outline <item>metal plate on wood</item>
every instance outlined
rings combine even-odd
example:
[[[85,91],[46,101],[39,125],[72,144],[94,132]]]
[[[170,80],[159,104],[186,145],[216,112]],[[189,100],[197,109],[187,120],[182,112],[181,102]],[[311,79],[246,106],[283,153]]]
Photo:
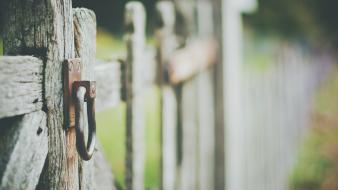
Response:
[[[72,88],[74,81],[80,81],[81,79],[81,73],[82,67],[80,58],[77,58],[73,59],[69,59],[64,62],[63,72],[64,74],[64,120],[64,124],[65,128],[75,127],[75,104],[74,100],[72,96],[72,92],[73,88]]]

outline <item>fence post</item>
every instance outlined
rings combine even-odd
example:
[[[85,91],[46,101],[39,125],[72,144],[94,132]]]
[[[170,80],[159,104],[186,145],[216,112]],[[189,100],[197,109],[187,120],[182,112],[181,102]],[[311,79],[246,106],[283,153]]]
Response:
[[[43,99],[44,104],[43,109],[47,114],[48,140],[48,155],[44,167],[43,172],[40,176],[40,181],[37,189],[78,189],[78,172],[77,157],[75,143],[75,130],[65,131],[63,125],[63,105],[62,66],[63,60],[74,57],[74,39],[72,9],[71,0],[66,0],[62,1],[52,0],[38,1],[6,0],[4,3],[5,17],[6,19],[4,29],[4,53],[8,55],[33,55],[41,58],[45,60],[44,67],[44,84],[43,89],[44,95]],[[31,119],[33,122],[36,118]]]
[[[167,62],[170,55],[174,50],[176,48],[177,44],[174,32],[175,20],[175,12],[173,3],[168,1],[160,1],[156,6],[159,19],[158,22],[159,25],[156,31],[157,45],[157,55],[158,67],[157,72],[158,76],[157,81],[161,90],[161,164],[161,189],[166,190],[174,190],[176,182],[177,162],[177,137],[176,139],[177,133],[177,102],[174,88],[168,83],[166,70],[167,68]]]
[[[126,127],[126,133],[127,137],[126,146],[126,168],[125,181],[127,190],[144,190],[144,166],[145,148],[144,135],[145,127],[144,110],[145,112],[144,103],[145,100],[144,95],[144,73],[142,73],[145,59],[144,55],[145,53],[145,17],[146,17],[144,8],[142,4],[138,2],[130,2],[126,5],[125,12],[125,25],[126,31],[125,38],[127,46],[126,77],[126,100],[127,104]]]
[[[82,66],[82,76],[81,80],[87,80],[94,81],[96,77],[95,77],[93,72],[96,61],[95,62],[96,50],[96,17],[94,12],[90,10],[82,8],[73,9],[75,40],[75,47],[76,57],[81,58]],[[87,161],[83,161],[80,157],[79,162],[79,180],[80,189],[108,189],[115,189],[113,182],[113,176],[110,169],[108,164],[103,155],[102,150],[100,145],[98,145],[94,154],[91,160]]]
[[[179,128],[178,128],[180,136],[179,137],[180,158],[179,162],[177,183],[178,189],[184,190],[187,189],[198,189],[198,181],[199,177],[198,168],[198,148],[199,144],[198,135],[198,118],[197,91],[197,81],[194,79],[185,81],[177,88],[177,94],[179,110]],[[179,0],[175,1],[178,11],[181,17],[181,21],[177,27],[182,30],[180,36],[182,39],[181,43],[184,44],[188,43],[191,38],[196,30],[195,19],[195,1]]]
[[[214,115],[215,107],[213,79],[214,71],[214,66],[200,71],[195,80],[197,80],[197,99],[198,111],[197,115],[198,121],[198,137],[199,141],[198,154],[198,162],[199,177],[198,181],[199,189],[214,189],[214,182],[215,160],[215,120]],[[212,16],[213,10],[210,2],[207,1],[200,0],[196,2],[198,37],[199,39],[208,40],[213,40],[213,21]]]
[[[225,188],[225,142],[224,135],[225,137],[224,131],[225,127],[224,112],[224,75],[223,68],[224,66],[222,60],[223,60],[222,55],[223,57],[222,50],[223,47],[222,38],[223,33],[222,28],[222,0],[211,0],[213,5],[213,13],[214,33],[215,37],[218,42],[219,47],[219,51],[217,63],[214,70],[214,80],[215,110],[215,170],[214,178],[215,184],[215,189],[221,190]]]

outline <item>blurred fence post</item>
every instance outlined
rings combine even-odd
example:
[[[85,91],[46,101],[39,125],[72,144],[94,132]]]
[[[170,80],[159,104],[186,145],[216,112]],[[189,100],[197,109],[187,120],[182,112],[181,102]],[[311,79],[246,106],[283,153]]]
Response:
[[[126,145],[127,149],[126,156],[126,166],[125,181],[127,190],[144,190],[144,174],[145,152],[145,143],[144,139],[145,125],[144,113],[145,109],[144,100],[145,102],[144,93],[144,81],[143,79],[144,73],[142,73],[145,59],[144,55],[145,53],[145,17],[146,17],[144,8],[142,4],[138,2],[130,2],[126,4],[125,15],[125,27],[126,31],[125,38],[127,46],[126,77],[126,100],[127,104],[126,127],[126,132],[127,138]]]
[[[211,0],[213,7],[213,24],[214,36],[218,44],[218,52],[217,63],[214,68],[214,87],[215,109],[214,115],[215,119],[215,169],[214,173],[215,189],[220,190],[224,190],[225,188],[225,132],[224,134],[225,127],[224,110],[225,112],[224,105],[224,89],[225,87],[223,66],[224,68],[222,49],[224,44],[222,42],[223,29],[222,28],[222,0]]]
[[[161,162],[161,189],[166,190],[174,190],[176,182],[177,153],[177,130],[176,132],[177,124],[177,102],[175,92],[172,86],[168,82],[167,64],[168,58],[177,46],[174,30],[175,22],[175,12],[173,3],[168,1],[161,1],[156,4],[158,15],[158,27],[156,32],[157,44],[157,56],[158,64],[157,75],[158,73],[157,81],[161,91]]]
[[[198,137],[198,123],[197,86],[197,82],[193,77],[193,79],[182,82],[178,88],[179,112],[180,122],[178,128],[180,134],[179,138],[179,146],[180,154],[178,172],[178,189],[182,190],[189,189],[197,189],[199,176],[198,169],[198,148],[199,144]],[[191,38],[196,30],[195,15],[195,1],[179,0],[181,1],[175,1],[177,10],[181,20],[177,23],[176,27],[182,31],[178,34],[181,39],[181,45],[188,43]]]
[[[198,111],[197,115],[198,121],[198,137],[199,141],[198,154],[198,162],[199,180],[198,178],[199,185],[199,189],[214,189],[215,154],[215,112],[214,87],[213,83],[214,67],[211,67],[206,69],[202,69],[196,77],[197,83],[197,99]],[[198,38],[208,40],[213,40],[213,9],[212,4],[208,1],[198,0],[196,5],[197,17],[197,24]]]

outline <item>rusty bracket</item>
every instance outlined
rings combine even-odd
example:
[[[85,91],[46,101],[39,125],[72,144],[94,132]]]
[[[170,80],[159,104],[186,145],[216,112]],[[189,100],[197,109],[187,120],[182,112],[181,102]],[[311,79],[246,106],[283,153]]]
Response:
[[[90,160],[94,152],[95,146],[96,131],[95,110],[96,86],[95,81],[81,81],[81,75],[82,67],[80,58],[70,59],[66,60],[63,66],[64,81],[64,113],[65,129],[75,127],[76,135],[76,142],[77,150],[80,156],[84,160]],[[88,128],[88,133],[87,142],[85,139],[86,136],[84,127],[86,126],[84,122],[84,118],[87,118]],[[85,103],[87,103],[87,111],[85,114]],[[84,117],[86,113],[87,117]]]
[[[65,125],[64,125],[66,129],[73,127],[75,127],[75,101],[72,94],[73,94],[73,83],[76,81],[80,81],[81,79],[81,73],[82,67],[80,58],[77,58],[73,59],[69,59],[65,61],[63,69],[64,79],[64,108],[64,121]]]

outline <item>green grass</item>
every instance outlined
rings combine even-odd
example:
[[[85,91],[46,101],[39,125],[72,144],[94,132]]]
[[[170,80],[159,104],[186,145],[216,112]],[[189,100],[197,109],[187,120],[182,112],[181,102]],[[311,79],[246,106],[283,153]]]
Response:
[[[126,108],[125,104],[121,104],[119,107],[97,114],[98,137],[104,149],[105,154],[111,165],[114,174],[119,184],[124,185],[125,164],[124,159],[125,161],[125,118]],[[145,175],[145,180],[146,188],[151,189],[159,189],[160,173],[159,174],[160,162],[160,124],[159,115],[160,111],[159,104],[159,94],[157,89],[153,88],[146,92],[146,107],[145,111],[146,115],[145,117],[146,131],[145,135],[146,141],[146,152]]]
[[[102,60],[110,60],[119,58],[123,58],[125,55],[125,45],[121,37],[117,37],[112,35],[103,29],[99,28],[98,27],[97,34],[97,48],[96,55],[97,59]]]
[[[160,175],[160,150],[161,152],[160,142],[160,95],[159,91],[156,87],[147,92],[146,97],[146,137],[146,155],[145,178],[145,183],[147,188],[152,189],[159,189]]]
[[[125,121],[126,105],[122,103],[119,107],[105,111],[105,112],[97,114],[98,133],[98,137],[103,147],[106,157],[110,163],[114,174],[118,183],[125,187],[124,183],[125,165],[125,129],[126,131]],[[159,189],[160,173],[160,120],[159,93],[157,88],[151,88],[146,93],[145,106],[146,104],[145,113],[145,120],[146,130],[145,135],[146,143],[145,184],[147,189]],[[111,35],[107,32],[101,29],[98,29],[97,42],[97,59],[104,60],[108,60],[125,57],[125,46],[122,39]],[[151,38],[148,42],[152,43]]]
[[[125,165],[124,161],[125,155],[125,113],[126,107],[123,103],[119,107],[102,112],[97,114],[96,118],[98,127],[97,132],[98,137],[103,147],[105,155],[112,167],[113,172],[118,183],[123,184],[124,179]]]
[[[334,190],[338,189],[338,132],[338,95],[337,97],[338,89],[338,67],[336,66],[332,73],[330,78],[326,82],[324,86],[319,90],[314,103],[314,108],[311,126],[312,127],[309,133],[306,137],[301,149],[297,163],[290,178],[290,189],[295,190]]]

